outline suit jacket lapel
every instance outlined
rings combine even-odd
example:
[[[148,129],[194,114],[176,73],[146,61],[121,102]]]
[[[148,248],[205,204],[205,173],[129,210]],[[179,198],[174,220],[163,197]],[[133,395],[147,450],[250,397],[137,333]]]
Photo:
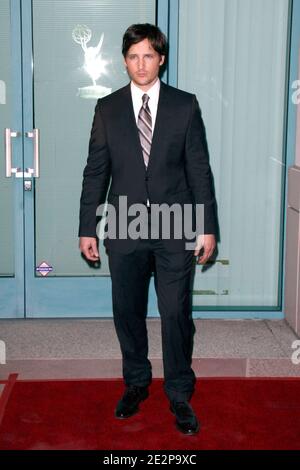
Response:
[[[123,95],[124,99],[124,103],[122,106],[122,111],[124,130],[125,141],[124,144],[125,148],[129,149],[131,148],[134,153],[137,157],[137,163],[141,166],[144,173],[146,170],[143,158],[142,150],[139,136],[138,129],[136,123],[133,105],[131,93],[130,83],[122,89],[125,91]]]

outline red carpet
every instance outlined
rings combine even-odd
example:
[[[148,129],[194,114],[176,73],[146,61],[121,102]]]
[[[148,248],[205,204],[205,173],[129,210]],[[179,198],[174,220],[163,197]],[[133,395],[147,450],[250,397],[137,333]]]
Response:
[[[191,402],[202,424],[202,429],[197,436],[183,436],[174,427],[174,417],[168,409],[168,401],[162,389],[162,380],[155,379],[150,388],[150,397],[140,406],[141,412],[127,420],[116,420],[113,413],[117,401],[123,393],[123,380],[47,381],[16,381],[5,404],[0,425],[0,450],[19,449],[82,449],[129,450],[134,449],[159,450],[244,449],[300,449],[300,379],[224,379],[208,378],[198,380],[196,391]]]

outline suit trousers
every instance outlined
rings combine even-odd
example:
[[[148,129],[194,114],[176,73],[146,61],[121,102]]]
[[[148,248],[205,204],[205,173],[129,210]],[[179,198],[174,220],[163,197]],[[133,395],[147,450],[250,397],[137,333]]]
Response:
[[[179,401],[190,400],[193,393],[196,380],[195,374],[191,367],[195,327],[192,317],[192,291],[195,268],[193,251],[188,250],[172,253],[167,251],[159,239],[140,239],[135,250],[127,254],[123,254],[116,251],[108,250],[108,258],[112,284],[113,318],[122,353],[123,377],[126,385],[149,386],[152,380],[152,366],[148,358],[148,338],[146,321],[149,285],[152,273],[154,273],[154,281],[158,303],[158,308],[161,319],[162,351],[163,355],[164,381],[164,390],[170,401]],[[150,229],[150,214],[149,216],[149,231]]]

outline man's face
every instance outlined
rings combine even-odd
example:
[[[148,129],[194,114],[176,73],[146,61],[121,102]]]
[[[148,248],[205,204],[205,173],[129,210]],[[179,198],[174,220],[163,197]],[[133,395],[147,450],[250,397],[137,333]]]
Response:
[[[130,47],[125,58],[125,63],[129,75],[132,80],[137,86],[146,91],[155,83],[159,73],[160,67],[164,62],[166,56],[162,56],[154,50],[148,39],[144,39],[144,40]]]

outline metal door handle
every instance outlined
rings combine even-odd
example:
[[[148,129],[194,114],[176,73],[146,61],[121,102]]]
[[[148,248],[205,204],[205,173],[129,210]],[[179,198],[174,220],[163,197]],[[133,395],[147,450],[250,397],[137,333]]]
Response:
[[[19,168],[12,168],[12,147],[11,138],[19,137],[20,133],[20,132],[13,131],[12,132],[10,128],[6,128],[4,133],[5,149],[6,172],[6,177],[8,178],[12,176],[12,173],[17,173],[22,170]]]
[[[33,131],[31,132],[26,132],[26,137],[31,138],[33,139],[34,145],[34,168],[26,168],[26,172],[24,173],[31,174],[36,178],[40,177],[39,166],[39,151],[40,133],[39,129],[33,129]]]

